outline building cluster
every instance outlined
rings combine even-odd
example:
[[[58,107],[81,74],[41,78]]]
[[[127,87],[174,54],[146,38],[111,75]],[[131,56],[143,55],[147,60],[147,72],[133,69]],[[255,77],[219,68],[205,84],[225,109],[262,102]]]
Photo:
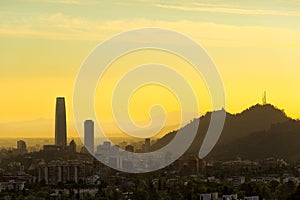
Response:
[[[134,169],[134,166],[140,165],[141,161],[140,157],[137,158],[133,156],[133,153],[136,153],[135,149],[133,145],[126,145],[124,149],[120,148],[121,147],[117,145],[113,145],[108,141],[104,141],[103,144],[97,146],[97,149],[95,153],[95,156],[104,163],[106,163],[111,167],[115,169],[130,171]],[[143,144],[144,150],[143,148],[144,153],[150,152],[150,139],[146,138],[145,141],[144,146]],[[147,160],[145,155],[144,158],[146,162],[143,164],[147,165]]]
[[[61,161],[57,160],[59,161],[53,161],[46,163],[39,163],[38,181],[45,181],[45,184],[52,185],[57,185],[58,183],[62,183],[73,182],[77,183],[80,181],[85,181],[87,177],[91,175],[92,171],[92,162],[81,161],[77,160]]]
[[[30,184],[36,182],[36,177],[33,176],[24,172],[24,166],[19,162],[12,162],[14,163],[9,163],[8,168],[7,166],[8,171],[6,171],[2,169],[0,169],[0,192],[2,192],[8,190],[16,190],[14,191],[22,190],[25,188],[25,184]]]
[[[100,145],[95,148],[94,124],[93,120],[85,120],[84,123],[84,146],[81,152],[84,153],[89,153],[93,155],[104,163],[115,169],[135,172],[139,171],[143,171],[145,169],[158,169],[162,167],[167,166],[170,162],[171,156],[177,157],[177,155],[173,155],[169,152],[165,152],[152,154],[144,154],[151,152],[151,142],[150,138],[146,138],[144,142],[141,146],[130,144],[126,144],[123,148],[117,145],[111,145],[111,143],[107,141]],[[51,145],[44,145],[43,150],[47,152],[52,151],[61,152],[63,151],[76,152],[76,143],[73,141],[70,142],[69,146],[67,146],[67,137],[66,112],[65,99],[62,97],[58,97],[56,100],[55,125],[55,144]],[[197,162],[194,158],[190,162]],[[191,167],[191,163],[189,164]],[[198,172],[198,166],[197,169]]]
[[[159,168],[170,160],[170,155],[156,154],[148,154],[151,150],[151,139],[147,138],[143,141],[136,143],[131,143],[123,142],[118,145],[115,145],[108,141],[104,141],[101,145],[95,146],[94,123],[91,119],[84,121],[84,147],[81,153],[76,153],[76,144],[73,139],[67,146],[66,116],[65,103],[64,97],[57,97],[56,102],[55,127],[55,144],[45,145],[40,153],[46,155],[67,155],[67,159],[58,158],[60,159],[41,158],[37,156],[33,158],[29,156],[25,158],[28,154],[26,142],[22,140],[17,141],[17,149],[13,149],[13,153],[21,155],[29,162],[25,164],[20,162],[11,162],[7,164],[5,170],[0,168],[0,192],[11,190],[17,191],[25,189],[26,184],[41,182],[47,185],[56,186],[61,183],[63,184],[74,183],[78,184],[81,183],[95,188],[104,181],[108,184],[113,185],[116,189],[129,187],[138,188],[138,183],[132,181],[130,177],[122,176],[111,168],[119,170],[131,172],[131,171],[138,172],[148,168]],[[178,158],[176,161],[164,168],[166,174],[171,174],[170,177],[163,177],[153,178],[149,184],[157,185],[157,191],[165,191],[179,184],[182,189],[186,180],[181,179],[179,174],[182,173],[188,178],[203,173],[208,169],[214,167],[213,163],[207,162],[197,156],[191,155],[185,155]],[[290,166],[283,159],[269,158],[261,162],[238,159],[221,163],[221,170],[227,170],[251,172],[264,169],[272,169]],[[246,175],[236,175],[232,176],[226,174],[225,177],[207,176],[200,177],[204,183],[213,183],[220,184],[224,180],[233,186],[236,192],[240,186],[246,183]],[[292,182],[296,184],[300,184],[300,178],[289,174],[278,175],[264,175],[248,178],[247,182],[255,182],[270,183],[275,181],[279,183],[285,183]],[[238,199],[237,194],[225,195],[221,195],[214,193],[203,194],[197,193],[200,200],[234,200]],[[245,196],[243,200],[258,200],[259,196]],[[124,189],[122,195],[129,196],[134,195],[128,190]],[[98,158],[94,159],[90,154]],[[88,159],[81,159],[81,157]]]

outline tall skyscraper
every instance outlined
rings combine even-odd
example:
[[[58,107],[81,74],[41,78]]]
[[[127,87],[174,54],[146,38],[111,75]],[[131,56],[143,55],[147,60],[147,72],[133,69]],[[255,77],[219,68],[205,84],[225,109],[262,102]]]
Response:
[[[94,152],[94,122],[91,120],[86,120],[84,123],[84,142],[85,148],[89,150],[90,152]]]
[[[60,146],[63,148],[65,148],[67,144],[67,140],[66,121],[66,116],[65,101],[64,97],[57,97],[56,100],[56,106],[55,125],[55,145]]]

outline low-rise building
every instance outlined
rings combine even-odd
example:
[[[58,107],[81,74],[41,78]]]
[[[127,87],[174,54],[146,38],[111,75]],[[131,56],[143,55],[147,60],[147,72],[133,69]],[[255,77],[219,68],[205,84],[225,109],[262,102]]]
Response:
[[[222,200],[238,200],[237,194],[233,194],[229,195],[224,195],[222,196]]]
[[[259,200],[259,196],[252,196],[250,197],[244,197],[244,200]]]
[[[210,194],[200,194],[200,200],[218,200],[219,198],[218,197],[218,193],[212,193]]]
[[[91,175],[92,169],[92,163],[90,162],[81,161],[77,160],[72,160],[68,161],[52,161],[48,163],[41,163],[39,166],[39,171],[38,180],[39,182],[43,180],[44,180],[46,184],[53,185],[55,185],[60,182],[67,183],[65,182],[72,181],[78,183],[79,181],[80,180],[85,181],[87,177]]]
[[[6,190],[12,190],[19,191],[24,189],[25,185],[25,181],[19,181],[11,180],[13,181],[4,182],[0,182],[0,192],[2,192]]]

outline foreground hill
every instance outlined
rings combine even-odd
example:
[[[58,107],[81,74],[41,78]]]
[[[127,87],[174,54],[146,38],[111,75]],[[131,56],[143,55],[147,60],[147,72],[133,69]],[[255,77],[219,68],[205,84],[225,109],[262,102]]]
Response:
[[[300,153],[299,149],[300,145],[300,121],[290,120],[285,122],[272,125],[270,129],[266,131],[261,131],[252,133],[245,137],[244,137],[225,145],[220,145],[215,148],[208,157],[211,159],[224,160],[235,159],[233,158],[239,157],[243,159],[251,159],[249,160],[264,159],[270,157],[282,158],[290,162],[300,161]],[[221,149],[227,149],[225,151]]]
[[[296,150],[296,146],[300,146],[300,129],[299,122],[287,117],[283,110],[278,109],[272,105],[259,105],[257,104],[242,112],[234,115],[227,113],[224,128],[218,142],[212,151],[207,157],[207,159],[225,160],[229,159],[233,159],[238,156],[248,159],[252,159],[270,157],[270,156],[283,158],[287,160],[300,160],[300,152],[299,156]],[[206,115],[192,122],[195,123],[200,119],[197,135],[193,143],[186,153],[198,155],[199,150],[208,127],[210,120],[211,113],[207,113]],[[152,147],[153,150],[158,149],[170,142],[177,132],[173,132],[168,134],[156,142]],[[184,129],[188,129],[188,125]]]

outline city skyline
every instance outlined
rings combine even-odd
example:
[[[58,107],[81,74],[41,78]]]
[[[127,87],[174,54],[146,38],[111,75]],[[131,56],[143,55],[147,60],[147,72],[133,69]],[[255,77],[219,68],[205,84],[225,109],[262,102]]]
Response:
[[[31,137],[25,136],[16,136],[10,135],[11,137],[0,135],[0,140],[1,138],[6,139],[4,138],[11,139],[26,139],[35,138],[54,139],[54,144],[55,142],[55,118],[51,119],[47,119],[47,124],[43,123],[44,127],[44,131],[45,130],[51,133],[47,135],[39,135]],[[85,132],[84,127],[85,121],[94,121],[92,120],[85,120],[82,122],[83,126],[82,126],[84,131],[82,136],[76,132],[78,131],[73,127],[72,121],[67,120],[65,124],[69,124],[69,126],[66,126],[67,130],[66,132],[70,132],[70,125],[72,129],[72,131],[74,131],[72,135],[67,135],[66,139],[66,144],[68,143],[67,141],[71,140],[75,138],[79,139],[82,138],[84,139]],[[269,102],[264,102],[264,98],[263,101],[258,101],[257,103],[245,108],[240,112],[236,113],[231,113],[227,111],[227,113],[235,115],[240,114],[251,107],[258,104],[263,105],[272,105],[276,107],[278,106],[272,104]],[[120,134],[114,134],[109,137],[111,138],[116,138],[113,140],[121,140],[128,139],[130,140],[133,139],[126,135]],[[38,125],[35,120],[31,121],[28,121],[28,125],[24,127],[24,122],[22,122],[23,124],[23,129],[30,128],[34,127]],[[171,126],[166,128],[170,128],[170,131],[166,132],[166,134],[172,132],[172,131],[180,129],[182,127],[175,126]],[[96,141],[98,139],[102,140],[104,138],[98,137],[94,137]],[[290,118],[296,120],[300,120],[300,119],[294,118],[288,115],[286,115]],[[278,107],[279,110],[280,108],[283,112],[284,111],[286,110],[283,108]],[[159,136],[152,137],[155,138],[159,138],[163,136],[163,135]],[[206,114],[199,116],[201,117],[205,115]],[[16,125],[14,122],[12,125]],[[84,143],[84,140],[81,142]],[[46,144],[50,144],[49,142]],[[96,133],[93,134],[97,135]]]
[[[300,200],[300,89],[300,0],[241,0],[176,0],[170,1],[146,0],[0,0],[0,199],[53,200],[67,199],[90,200],[108,199],[129,200],[191,199],[208,200]]]

